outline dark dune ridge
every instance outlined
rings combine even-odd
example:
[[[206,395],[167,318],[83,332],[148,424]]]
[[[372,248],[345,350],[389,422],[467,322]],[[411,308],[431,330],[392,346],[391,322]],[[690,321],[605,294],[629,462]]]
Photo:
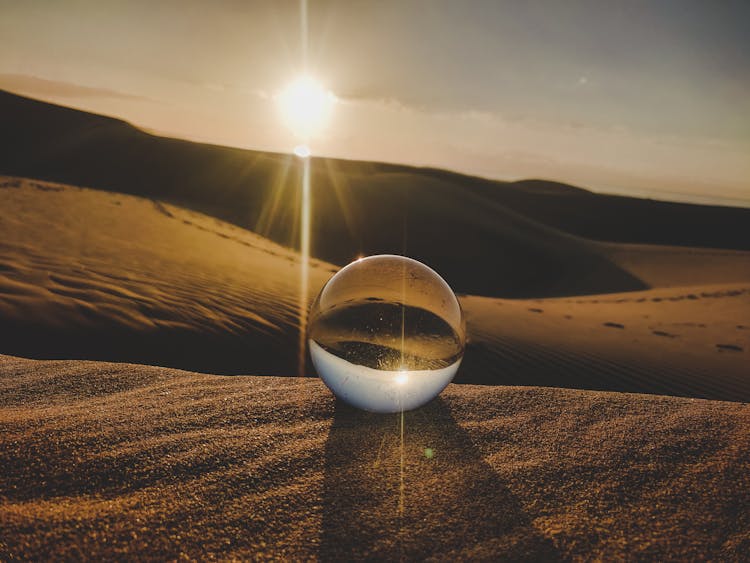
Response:
[[[449,386],[439,400],[404,416],[403,429],[398,415],[372,415],[338,405],[319,380],[310,378],[220,377],[145,366],[74,361],[31,361],[0,355],[0,454],[4,463],[0,489],[0,560],[268,559],[320,560],[567,560],[572,559],[743,560],[750,549],[750,406],[736,403],[540,388]]]
[[[432,169],[318,158],[313,159],[313,255],[342,266],[359,254],[405,253],[439,270],[458,292],[518,298],[642,290],[650,286],[610,258],[608,246],[578,237],[607,241],[711,247],[730,249],[750,249],[750,210],[666,203],[594,194],[581,189],[546,181],[496,182]],[[222,219],[254,231],[284,245],[295,246],[298,205],[299,162],[291,156],[227,148],[153,136],[115,119],[94,115],[0,92],[0,119],[4,130],[14,132],[0,140],[0,173],[37,178],[166,200]]]

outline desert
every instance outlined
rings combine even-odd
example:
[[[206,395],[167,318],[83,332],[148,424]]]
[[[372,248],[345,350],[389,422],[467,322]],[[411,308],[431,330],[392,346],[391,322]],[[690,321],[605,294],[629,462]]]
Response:
[[[481,2],[193,1],[127,2],[14,2],[0,5],[0,489],[0,561],[748,561],[750,550],[750,155],[747,103],[748,6],[735,2]]]

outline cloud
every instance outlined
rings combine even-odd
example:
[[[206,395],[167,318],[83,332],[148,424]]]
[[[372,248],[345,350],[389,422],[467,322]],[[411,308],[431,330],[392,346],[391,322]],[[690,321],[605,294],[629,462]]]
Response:
[[[64,98],[105,98],[127,100],[136,100],[154,102],[151,98],[129,94],[105,88],[91,87],[63,81],[49,80],[30,75],[18,74],[0,74],[0,88],[30,96]]]

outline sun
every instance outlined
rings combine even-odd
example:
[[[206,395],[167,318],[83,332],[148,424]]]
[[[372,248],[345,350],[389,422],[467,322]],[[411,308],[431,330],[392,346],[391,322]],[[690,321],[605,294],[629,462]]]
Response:
[[[335,96],[311,76],[301,76],[285,88],[277,97],[277,102],[285,123],[295,136],[306,141],[318,135],[326,125],[336,101]]]

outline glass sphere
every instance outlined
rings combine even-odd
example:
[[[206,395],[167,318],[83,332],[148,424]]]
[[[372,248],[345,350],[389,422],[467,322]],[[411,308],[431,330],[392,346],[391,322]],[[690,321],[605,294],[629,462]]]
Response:
[[[463,357],[465,346],[465,324],[459,302],[450,287],[435,271],[414,259],[392,255],[378,255],[357,260],[337,272],[323,288],[311,308],[308,327],[308,341],[313,364],[324,382],[337,397],[360,409],[384,413],[404,411],[419,407],[436,397],[452,380]]]

